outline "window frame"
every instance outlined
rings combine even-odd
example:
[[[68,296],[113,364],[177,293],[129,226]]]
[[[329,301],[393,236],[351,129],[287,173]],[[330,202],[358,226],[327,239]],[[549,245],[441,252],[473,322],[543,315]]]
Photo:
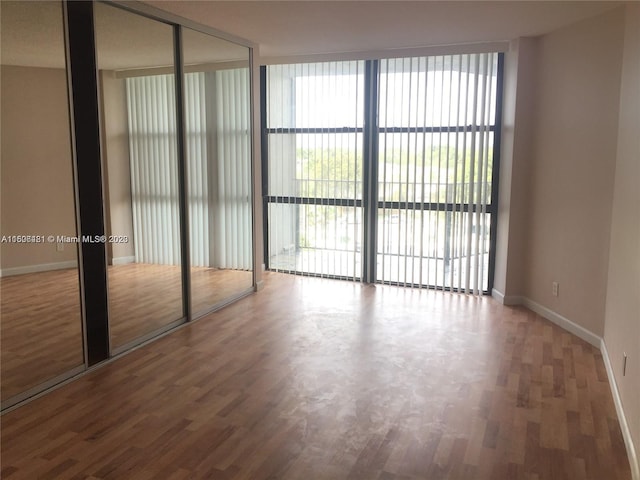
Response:
[[[362,271],[361,281],[365,283],[380,283],[460,292],[466,289],[436,285],[410,284],[404,282],[376,280],[377,258],[377,232],[378,210],[383,209],[403,209],[407,211],[478,213],[478,205],[474,203],[452,202],[411,202],[382,200],[378,198],[378,155],[380,134],[399,133],[433,134],[446,133],[479,133],[478,124],[458,125],[402,127],[379,126],[378,115],[379,84],[381,72],[379,59],[365,61],[364,127],[310,128],[272,128],[268,125],[267,112],[268,79],[267,66],[260,66],[260,84],[261,100],[260,105],[261,135],[264,254],[265,270],[271,270],[269,263],[269,204],[334,205],[363,208]],[[355,133],[363,135],[362,144],[363,160],[362,199],[349,199],[271,195],[269,191],[269,136],[282,133],[291,134],[326,133]],[[497,56],[495,114],[493,123],[484,128],[483,133],[493,134],[491,166],[492,164],[490,200],[481,211],[489,215],[489,252],[486,290],[481,290],[481,294],[489,294],[493,288],[495,272],[501,133],[504,66],[504,52],[495,52]],[[306,272],[290,271],[294,274],[354,280],[350,278],[336,275],[323,275]]]

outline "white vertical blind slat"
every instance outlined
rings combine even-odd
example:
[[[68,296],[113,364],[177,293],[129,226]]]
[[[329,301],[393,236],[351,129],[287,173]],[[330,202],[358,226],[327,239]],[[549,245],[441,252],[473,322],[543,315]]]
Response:
[[[495,107],[496,53],[384,60],[380,62],[379,133],[379,191],[384,202],[395,202],[400,208],[390,210],[390,204],[380,206],[381,223],[377,255],[383,259],[378,265],[377,277],[379,281],[411,285],[426,285],[478,294],[487,288],[488,204],[490,197],[491,144]],[[457,127],[453,130],[420,131],[421,127]],[[444,205],[435,209],[427,203]],[[386,208],[389,216],[383,216]]]
[[[164,76],[131,78],[126,80],[130,136],[129,134],[132,181],[132,206],[134,221],[134,241],[136,261],[143,263],[178,264],[180,260],[179,247],[175,233],[178,223],[176,160],[175,137],[175,125],[174,86],[172,74]]]
[[[210,266],[248,270],[252,268],[251,241],[250,171],[248,73],[247,68],[209,73],[189,73],[185,79],[185,98],[187,115],[185,119],[187,160],[191,264],[195,266]],[[135,253],[137,262],[168,264],[180,264],[180,255],[174,79],[173,75],[152,76],[126,79],[129,123],[130,159],[131,163]],[[218,229],[211,229],[210,217],[219,219]],[[218,253],[217,263],[210,255],[210,243]],[[217,106],[219,111],[213,116],[207,116],[208,109]],[[212,180],[216,181],[216,195],[208,188]],[[207,81],[206,75],[214,75],[219,78],[212,82]],[[211,85],[216,85],[216,91],[206,92]],[[210,169],[218,171],[213,176]]]

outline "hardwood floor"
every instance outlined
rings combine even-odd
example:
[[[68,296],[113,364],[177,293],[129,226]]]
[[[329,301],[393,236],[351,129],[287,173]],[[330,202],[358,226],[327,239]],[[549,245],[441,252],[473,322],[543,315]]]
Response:
[[[489,298],[272,274],[266,274],[265,289],[131,353],[2,417],[2,478],[111,479],[414,479],[497,480],[630,479],[629,467],[600,351],[525,309],[501,306]]]
[[[84,364],[77,269],[67,269],[0,278],[1,316],[1,397],[3,401]],[[158,329],[182,317],[182,298],[180,266],[140,264],[109,266],[110,331],[112,348],[117,348]],[[252,272],[193,267],[192,272],[192,306],[195,312],[206,310],[228,297],[252,286]]]

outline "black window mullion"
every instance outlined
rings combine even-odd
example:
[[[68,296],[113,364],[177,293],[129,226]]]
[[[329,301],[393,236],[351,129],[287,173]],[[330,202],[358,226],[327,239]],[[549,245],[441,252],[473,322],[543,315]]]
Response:
[[[488,285],[487,289],[490,293],[493,289],[495,270],[496,256],[497,234],[498,196],[499,192],[498,188],[500,164],[500,154],[502,119],[503,81],[504,71],[504,53],[498,53],[497,75],[496,82],[496,108],[495,112],[493,148],[492,176],[491,185],[491,210],[487,209],[490,214],[490,235]]]
[[[339,133],[362,133],[364,129],[360,127],[287,127],[277,128],[264,128],[264,131],[268,134],[316,134]]]
[[[467,125],[433,126],[403,127],[379,127],[379,133],[464,133],[475,129],[477,130],[481,128],[479,125],[473,124]],[[482,126],[482,128],[491,131],[495,131],[496,125]]]
[[[362,268],[362,280],[366,283],[376,283],[377,232],[377,226],[378,194],[377,190],[378,182],[378,144],[379,140],[378,129],[378,84],[379,60],[370,60],[365,63],[364,121],[363,142],[363,190],[362,194],[363,202],[363,231]]]
[[[261,139],[261,184],[263,203],[262,201],[263,237],[263,259],[266,271],[269,269],[269,224],[268,220],[269,216],[268,208],[269,204],[268,193],[268,176],[269,172],[268,151],[268,136],[269,132],[267,128],[267,73],[266,66],[262,65],[260,68],[260,117]]]
[[[480,211],[479,207],[473,203],[455,203],[457,204],[449,203],[423,202],[385,201],[377,201],[377,208],[381,209],[408,210],[417,210],[443,212],[475,212]],[[485,211],[488,213],[493,213],[496,209],[493,204],[485,205]]]
[[[345,198],[310,197],[277,196],[270,196],[266,195],[264,200],[268,203],[290,204],[301,205],[327,205],[328,200],[332,202],[331,205],[346,207],[361,207],[363,203],[361,199]]]

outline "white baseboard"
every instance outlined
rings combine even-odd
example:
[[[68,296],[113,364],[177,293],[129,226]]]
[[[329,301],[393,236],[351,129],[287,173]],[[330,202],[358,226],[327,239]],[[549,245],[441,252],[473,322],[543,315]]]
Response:
[[[540,315],[546,319],[566,330],[599,349],[603,338],[586,329],[563,316],[523,296],[521,304],[522,305]]]
[[[257,282],[256,281],[255,290],[257,292],[261,291],[264,287],[264,282],[265,281],[261,280]]]
[[[77,261],[73,260],[71,261],[60,262],[23,266],[19,267],[5,268],[0,270],[0,277],[5,277],[24,274],[66,269],[73,268],[77,268]]]
[[[514,295],[505,295],[499,291],[493,288],[492,293],[492,297],[501,304],[509,306],[522,305],[538,314],[548,320],[589,343],[600,350],[602,338],[590,331],[561,315],[526,297]]]
[[[625,414],[615,378],[614,373],[604,339],[602,339],[600,347],[610,386],[617,414],[628,456],[633,480],[640,480],[640,468],[629,426]]]
[[[126,256],[122,257],[113,257],[112,260],[112,265],[123,265],[128,264],[135,263],[135,256]]]
[[[493,290],[492,288],[491,296],[497,301],[501,304],[504,304],[504,301],[505,295],[501,292],[494,288]]]

